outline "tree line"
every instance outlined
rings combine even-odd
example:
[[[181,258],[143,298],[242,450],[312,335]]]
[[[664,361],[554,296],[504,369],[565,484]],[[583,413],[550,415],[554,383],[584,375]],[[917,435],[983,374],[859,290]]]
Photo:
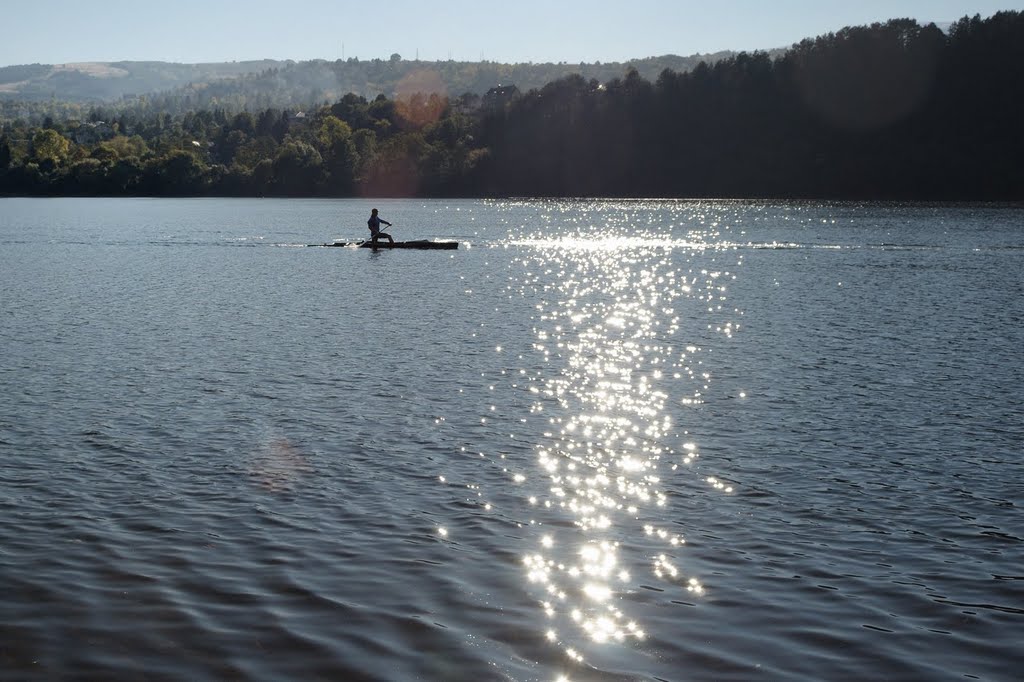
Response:
[[[481,95],[497,84],[515,83],[524,92],[575,73],[604,82],[624,74],[628,68],[635,68],[643,77],[654,79],[664,70],[688,71],[702,61],[711,64],[734,53],[719,53],[684,57],[669,55],[633,60],[628,63],[517,63],[409,60],[396,53],[387,59],[358,60],[260,61],[200,64],[182,64],[162,62],[117,62],[63,65],[31,65],[0,67],[0,122],[19,118],[38,125],[47,115],[56,118],[82,118],[81,112],[99,106],[107,119],[123,113],[142,116],[152,113],[182,114],[203,109],[257,113],[268,108],[311,109],[351,93],[372,98],[378,94],[406,91],[428,72],[446,93],[473,93]]]
[[[1024,200],[1024,195],[1024,12],[1001,12],[989,18],[965,17],[945,31],[906,19],[846,29],[801,42],[779,56],[743,53],[681,73],[667,68],[652,82],[634,70],[604,83],[575,74],[523,92],[512,86],[493,88],[485,95],[400,94],[369,99],[352,93],[304,112],[270,107],[253,113],[214,108],[180,113],[91,110],[83,119],[51,119],[36,125],[12,120],[0,130],[0,193],[26,195],[415,196],[612,196]]]

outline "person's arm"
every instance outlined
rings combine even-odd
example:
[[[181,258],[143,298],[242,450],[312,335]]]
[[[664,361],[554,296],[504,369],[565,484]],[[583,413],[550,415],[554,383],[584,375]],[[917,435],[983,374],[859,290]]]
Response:
[[[379,221],[389,226],[393,225],[391,223],[384,220]]]

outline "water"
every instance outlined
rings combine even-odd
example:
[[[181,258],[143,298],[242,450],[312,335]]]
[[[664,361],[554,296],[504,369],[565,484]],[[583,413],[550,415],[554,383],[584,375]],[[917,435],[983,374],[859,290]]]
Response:
[[[482,680],[1016,679],[1024,660],[1024,492],[1021,454],[1024,441],[1024,212],[1020,208],[717,202],[94,200],[1,200],[0,212],[0,679],[293,680],[297,679]],[[373,204],[400,238],[459,239],[459,251],[433,252],[305,248],[338,237],[362,237]]]

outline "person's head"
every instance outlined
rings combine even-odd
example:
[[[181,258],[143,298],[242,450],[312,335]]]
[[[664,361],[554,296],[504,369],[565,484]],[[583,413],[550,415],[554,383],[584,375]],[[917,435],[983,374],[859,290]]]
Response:
[[[374,208],[373,207],[371,214],[373,215],[377,215],[378,213],[378,209]]]

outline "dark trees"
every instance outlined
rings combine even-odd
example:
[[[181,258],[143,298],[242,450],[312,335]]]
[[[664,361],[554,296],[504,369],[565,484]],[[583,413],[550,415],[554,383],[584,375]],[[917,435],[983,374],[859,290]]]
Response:
[[[963,18],[947,32],[906,19],[850,28],[799,43],[780,57],[743,53],[683,72],[664,70],[653,84],[634,70],[604,83],[575,74],[523,93],[514,86],[493,87],[484,97],[467,95],[451,100],[432,92],[411,91],[370,100],[352,93],[304,113],[271,108],[232,115],[219,108],[172,116],[165,111],[122,114],[102,140],[82,134],[115,114],[105,109],[39,126],[17,121],[5,123],[0,135],[0,193],[51,194],[199,194],[311,196],[389,195],[446,196],[634,196],[877,199],[1024,199],[1024,13],[1000,12],[989,19]],[[372,67],[385,72],[396,63],[376,60]]]

